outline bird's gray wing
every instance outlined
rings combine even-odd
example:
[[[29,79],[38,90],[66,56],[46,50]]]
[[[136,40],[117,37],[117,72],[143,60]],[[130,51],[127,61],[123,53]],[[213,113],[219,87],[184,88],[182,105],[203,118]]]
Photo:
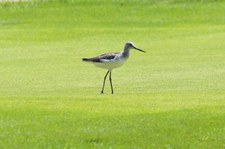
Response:
[[[103,62],[110,61],[116,58],[117,54],[116,56],[117,53],[106,53],[108,54],[104,54],[99,56],[100,62]]]
[[[116,58],[117,53],[105,53],[107,54],[102,54],[102,55],[90,58],[83,58],[83,61],[96,62],[100,62],[98,63],[110,61]]]

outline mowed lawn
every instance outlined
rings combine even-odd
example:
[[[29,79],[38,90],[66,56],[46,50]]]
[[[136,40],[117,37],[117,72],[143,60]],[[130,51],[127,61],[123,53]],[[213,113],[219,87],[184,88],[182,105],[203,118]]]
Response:
[[[105,0],[87,1],[79,0],[75,1],[69,0],[61,1],[51,0],[47,1],[39,1],[19,3],[0,3],[0,148],[47,148],[51,149],[74,148],[189,148],[206,148],[213,149],[225,148],[225,2],[221,0],[216,1],[210,0],[200,1],[196,0],[165,0],[161,1],[147,0],[109,1]],[[132,41],[138,47],[148,52],[144,53],[133,50],[129,59],[121,68],[113,70],[112,74],[115,94],[111,95],[109,82],[107,81],[104,95],[100,94],[103,78],[107,70],[96,68],[91,64],[82,62],[80,58],[95,56],[104,53],[122,51],[126,41]]]

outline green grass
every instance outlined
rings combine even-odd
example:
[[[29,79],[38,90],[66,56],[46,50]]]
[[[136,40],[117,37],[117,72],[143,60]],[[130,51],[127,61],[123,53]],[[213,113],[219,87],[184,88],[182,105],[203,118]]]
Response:
[[[225,148],[225,41],[225,2],[221,0],[216,1],[208,0],[187,0],[140,1],[135,0],[123,1],[108,1],[104,0],[90,1],[60,1],[53,0],[46,2],[37,1],[26,3],[0,3],[0,10],[0,148],[110,148]],[[104,53],[115,51],[122,51],[125,41],[132,41],[140,48],[148,52],[146,54],[139,52],[131,51],[131,57],[123,67],[116,69],[112,72],[115,94],[110,95],[110,86],[107,81],[104,95],[100,94],[102,83],[106,70],[96,68],[92,65],[81,61],[81,57],[89,57]]]

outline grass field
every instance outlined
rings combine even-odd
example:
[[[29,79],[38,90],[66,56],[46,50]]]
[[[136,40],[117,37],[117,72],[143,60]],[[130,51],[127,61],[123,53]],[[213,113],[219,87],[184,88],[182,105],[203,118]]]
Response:
[[[124,1],[114,0],[110,1],[104,0],[88,1],[78,0],[52,1],[46,2],[0,3],[0,148],[47,148],[51,149],[72,148],[189,148],[206,148],[213,149],[225,147],[225,1],[221,0],[214,1],[210,0],[164,0],[160,1],[154,0],[139,1],[133,0]],[[123,67],[116,69],[112,72],[115,94],[111,96],[109,82],[107,82],[104,95],[100,94],[102,83],[106,70],[96,68],[92,65],[81,61],[81,57],[90,57],[104,53],[123,50],[126,41],[133,41],[137,47],[147,51],[147,53],[131,51],[131,57]]]

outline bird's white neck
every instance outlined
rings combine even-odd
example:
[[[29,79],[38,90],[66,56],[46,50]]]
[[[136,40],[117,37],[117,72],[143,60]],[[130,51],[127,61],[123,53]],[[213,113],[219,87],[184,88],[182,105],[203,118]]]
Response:
[[[123,57],[128,58],[130,54],[130,49],[128,48],[124,48],[123,55]]]

